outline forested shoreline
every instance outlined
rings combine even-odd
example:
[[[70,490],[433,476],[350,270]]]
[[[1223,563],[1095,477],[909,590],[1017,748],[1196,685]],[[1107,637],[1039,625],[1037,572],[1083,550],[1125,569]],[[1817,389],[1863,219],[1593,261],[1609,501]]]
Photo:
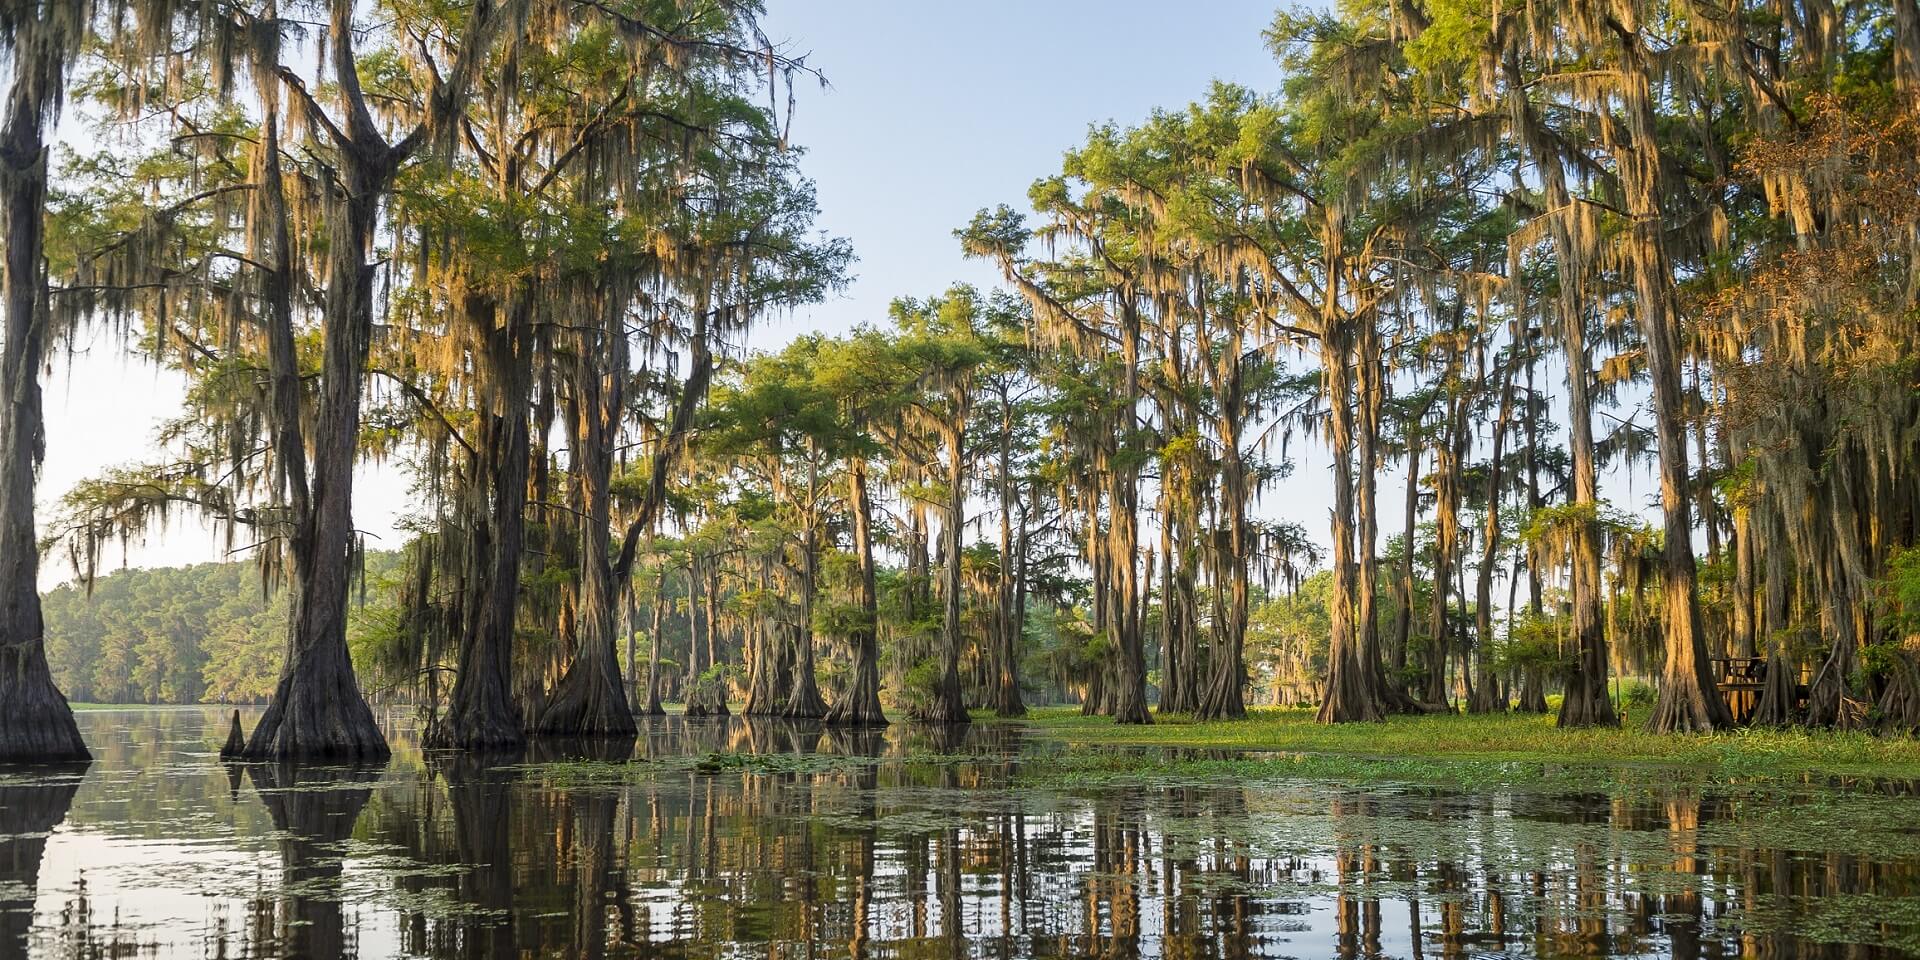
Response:
[[[275,690],[283,651],[287,596],[262,583],[256,564],[229,560],[181,567],[129,568],[102,575],[90,585],[64,584],[42,595],[48,662],[56,685],[75,702],[110,705],[265,704]],[[409,571],[404,551],[370,551],[365,555],[348,611],[348,646],[365,692],[374,704],[429,709],[400,606],[402,581]],[[1292,593],[1255,596],[1250,634],[1251,704],[1295,707],[1312,701],[1313,677],[1324,665],[1328,574],[1321,571]],[[1015,650],[1021,698],[1034,705],[1081,703],[1087,695],[1089,671],[1100,650],[1096,636],[1070,606],[1031,610]],[[663,595],[645,598],[661,605],[660,621],[623,619],[618,651],[623,679],[634,696],[645,696],[655,667],[652,636],[661,637],[657,682],[662,702],[682,703],[689,690],[691,624],[686,582],[668,580]],[[889,642],[881,667],[890,681],[911,672],[913,667]],[[824,657],[819,669],[822,687],[839,689],[845,678],[837,662]],[[884,565],[876,572],[884,593],[895,594],[905,581],[903,570]],[[967,688],[987,687],[986,661],[975,658],[968,662]],[[739,662],[743,653],[737,636],[721,639],[722,662]],[[723,671],[711,680],[730,684],[735,702],[742,673]],[[521,642],[544,647],[545,635],[527,630]],[[884,699],[905,706],[893,693]]]
[[[417,706],[433,748],[490,750],[545,736],[628,738],[672,698],[692,717],[740,712],[855,726],[1021,716],[1030,700],[1072,701],[1119,724],[1244,718],[1251,703],[1314,704],[1327,724],[1418,714],[1555,711],[1563,728],[1618,725],[1623,678],[1648,679],[1651,701],[1629,719],[1659,733],[1718,732],[1746,723],[1912,735],[1920,715],[1920,10],[1913,1],[1734,3],[1634,0],[1523,7],[1373,3],[1280,12],[1267,29],[1278,85],[1166,91],[1168,110],[1091,129],[1016,207],[996,198],[955,231],[956,254],[992,265],[1004,286],[908,292],[854,331],[749,352],[745,340],[768,317],[831,297],[853,269],[850,244],[821,232],[793,107],[823,70],[764,35],[759,3],[730,0],[500,0],[438,5],[270,0],[96,4],[39,0],[0,12],[14,73],[4,135],[7,411],[0,448],[0,759],[85,756],[62,696],[267,699],[247,757],[385,757],[368,696]],[[35,523],[41,372],[60,337],[90,323],[119,331],[131,350],[186,377],[188,411],[155,437],[157,454],[80,484]],[[56,643],[55,626],[105,632],[72,589],[44,616],[35,581],[43,548],[90,584],[115,545],[157,535],[180,514],[213,523],[254,565],[138,579],[179,602],[127,627],[147,639],[97,647]],[[405,547],[374,558],[353,522],[355,465],[397,464],[415,485]],[[1303,445],[1331,464],[1327,535],[1262,517],[1260,499],[1287,494]],[[1658,520],[1602,498],[1599,477],[1614,468],[1656,479]],[[104,138],[95,153],[48,148],[62,110]],[[1721,693],[1727,677],[1754,680],[1752,708],[1737,717]],[[248,651],[247,677],[228,677],[222,650]]]

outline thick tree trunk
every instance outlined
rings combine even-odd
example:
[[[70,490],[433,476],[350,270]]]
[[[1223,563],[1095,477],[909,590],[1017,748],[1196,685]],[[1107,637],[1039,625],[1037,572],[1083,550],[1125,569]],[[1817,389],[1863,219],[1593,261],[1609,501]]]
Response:
[[[929,703],[921,719],[932,722],[969,723],[958,667],[964,641],[962,616],[964,583],[963,578],[962,530],[965,504],[964,475],[965,438],[964,425],[962,421],[947,425],[945,440],[948,501],[942,526],[943,580],[943,603],[939,671]]]
[[[1446,410],[1447,420],[1446,429],[1435,448],[1435,555],[1429,613],[1430,638],[1423,657],[1424,677],[1420,698],[1428,708],[1448,708],[1447,665],[1454,644],[1449,602],[1459,546],[1458,510],[1460,501],[1459,476],[1468,434],[1469,417],[1465,400],[1470,392],[1461,384]],[[1457,381],[1460,362],[1457,352],[1449,365],[1448,381]]]
[[[581,516],[579,607],[580,638],[574,658],[537,721],[536,731],[547,736],[606,738],[631,738],[637,729],[620,677],[615,632],[615,606],[621,585],[615,583],[611,537],[611,479],[615,449],[626,412],[626,383],[629,377],[627,337],[619,324],[581,336],[576,345],[568,404],[568,433]]]
[[[44,269],[44,210],[47,181],[46,123],[61,95],[66,63],[59,37],[36,37],[41,29],[58,30],[59,26],[21,23],[11,54],[13,73],[0,140],[0,217],[4,217],[4,341],[0,343],[0,762],[85,760],[90,758],[66,700],[54,684],[45,655],[34,516],[37,469],[44,452],[44,426],[39,371],[48,348],[48,315]]]
[[[1147,724],[1152,722],[1146,707],[1144,651],[1141,630],[1136,497],[1137,487],[1131,471],[1115,471],[1110,493],[1109,548],[1107,558],[1111,572],[1114,604],[1111,613],[1112,636],[1116,639],[1112,681],[1107,687],[1112,715],[1117,724]]]
[[[1223,372],[1217,379],[1222,387],[1219,414],[1215,421],[1221,445],[1221,507],[1227,518],[1227,593],[1219,645],[1211,653],[1209,678],[1194,713],[1198,719],[1243,719],[1246,715],[1244,696],[1246,681],[1244,653],[1250,602],[1250,569],[1255,561],[1246,512],[1248,495],[1247,467],[1238,437],[1243,413],[1240,360],[1243,342],[1236,325],[1217,362]]]
[[[761,616],[741,625],[742,647],[749,682],[741,715],[784,716],[791,709],[798,663],[801,632],[799,613],[791,610],[782,598],[775,601],[775,613],[771,616]],[[763,558],[758,588],[765,597],[775,595],[773,560]],[[824,706],[820,706],[819,714],[824,714]]]
[[[1762,688],[1750,721],[1754,726],[1785,727],[1802,720],[1799,696],[1799,667],[1788,649],[1790,575],[1787,570],[1788,557],[1773,549],[1766,558],[1764,600],[1764,627],[1768,637],[1766,662]],[[1747,529],[1753,528],[1750,520]]]
[[[664,650],[661,643],[664,612],[667,599],[668,570],[663,566],[658,582],[656,596],[653,604],[648,635],[649,647],[649,661],[645,700],[639,713],[649,716],[660,716],[666,714],[661,702],[660,660]]]
[[[848,465],[848,476],[854,553],[859,566],[859,597],[861,615],[852,637],[851,681],[848,688],[826,714],[825,723],[835,726],[878,726],[887,724],[879,699],[879,658],[876,632],[877,618],[877,594],[876,573],[871,540],[871,505],[867,484],[867,462],[857,453]]]
[[[1713,681],[1703,634],[1696,587],[1697,568],[1693,555],[1686,403],[1681,378],[1680,318],[1675,315],[1671,267],[1662,233],[1665,223],[1660,202],[1660,154],[1656,141],[1649,64],[1638,33],[1630,30],[1621,37],[1623,100],[1628,136],[1614,138],[1619,174],[1633,228],[1627,246],[1637,303],[1635,312],[1646,343],[1646,355],[1652,386],[1664,521],[1662,603],[1665,661],[1659,695],[1647,728],[1661,732],[1711,731],[1731,725],[1731,718]]]
[[[1354,452],[1353,429],[1354,400],[1348,370],[1348,354],[1336,321],[1327,324],[1323,334],[1323,390],[1329,405],[1329,437],[1334,473],[1334,508],[1332,514],[1332,543],[1333,585],[1329,604],[1330,630],[1328,672],[1317,720],[1323,724],[1382,720],[1383,708],[1373,682],[1379,666],[1367,662],[1376,652],[1365,649],[1355,619],[1356,565],[1354,559]]]
[[[827,706],[820,693],[816,674],[813,624],[813,613],[818,587],[818,479],[812,472],[818,468],[810,466],[807,528],[801,544],[800,590],[801,602],[795,639],[790,688],[783,715],[793,719],[820,719],[827,713]]]
[[[528,294],[521,290],[500,325],[496,323],[497,305],[491,298],[470,295],[464,309],[490,409],[482,410],[470,508],[476,522],[468,547],[472,572],[468,594],[468,627],[461,639],[457,671],[447,717],[435,730],[431,742],[436,748],[497,749],[514,747],[523,741],[522,722],[511,692],[513,644],[525,533],[524,521],[531,456],[528,401],[531,388],[524,331]]]
[[[1502,377],[1501,399],[1496,419],[1487,481],[1486,512],[1476,584],[1475,605],[1476,645],[1474,659],[1476,683],[1469,710],[1474,713],[1504,712],[1507,707],[1506,698],[1499,685],[1493,655],[1492,581],[1500,539],[1499,515],[1504,477],[1505,440],[1510,423],[1514,393],[1514,368],[1518,358],[1510,358]]]
[[[1138,465],[1130,465],[1125,468],[1109,470],[1109,532],[1113,542],[1108,559],[1114,576],[1113,588],[1118,604],[1115,610],[1117,669],[1111,691],[1114,722],[1121,724],[1149,724],[1153,721],[1146,707],[1144,642],[1142,637],[1141,594],[1138,565]],[[1131,290],[1121,294],[1123,329],[1122,358],[1124,373],[1121,437],[1128,437],[1133,431],[1133,420],[1141,395],[1138,350],[1142,326]]]
[[[393,175],[391,150],[384,143],[344,150],[330,221],[330,282],[325,297],[320,403],[313,440],[311,512],[299,521],[292,545],[295,588],[292,629],[287,660],[273,699],[250,738],[246,754],[251,759],[300,759],[385,760],[391,753],[357,684],[346,642],[346,613],[355,539],[351,512],[361,396],[372,331],[374,266],[366,262],[377,217],[377,206]]]
[[[783,600],[776,600],[773,612],[754,617],[754,622],[744,630],[743,648],[748,679],[745,698],[741,711],[741,716],[777,716],[784,710],[786,697],[786,678],[782,670],[791,658],[787,653],[788,640],[784,635],[788,626],[784,621],[786,607]],[[771,596],[771,560],[763,558],[760,563],[758,589],[762,596]]]
[[[1193,713],[1199,702],[1198,684],[1201,664],[1194,621],[1196,607],[1192,531],[1198,523],[1192,512],[1198,507],[1193,498],[1183,495],[1178,497],[1163,484],[1160,499],[1160,543],[1163,556],[1162,589],[1162,687],[1158,710],[1163,714]]]
[[[1756,615],[1755,550],[1753,538],[1752,506],[1740,506],[1735,509],[1734,536],[1735,581],[1733,587],[1731,623],[1733,654],[1738,657],[1749,658],[1756,656],[1760,645],[1757,639]]]
[[[996,587],[995,655],[991,705],[996,715],[1002,717],[1021,717],[1027,712],[1021,696],[1018,674],[1018,655],[1021,626],[1015,619],[1015,565],[1012,526],[1013,483],[1011,478],[1013,425],[1010,398],[1003,396],[998,476],[1000,521],[1000,559]],[[1024,552],[1024,525],[1020,535]]]

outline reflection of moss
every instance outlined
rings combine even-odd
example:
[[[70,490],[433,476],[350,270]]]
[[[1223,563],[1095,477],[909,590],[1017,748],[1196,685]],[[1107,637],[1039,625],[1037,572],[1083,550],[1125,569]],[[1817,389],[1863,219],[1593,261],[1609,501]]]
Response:
[[[589,761],[562,761],[526,765],[521,768],[554,786],[576,786],[647,781],[660,774],[693,772],[713,774],[732,772],[759,774],[818,774],[889,765],[936,766],[991,763],[1004,759],[970,754],[913,754],[885,758],[815,753],[758,753],[727,751],[709,752],[616,763]]]
[[[1818,942],[1871,945],[1887,948],[1906,955],[1920,955],[1920,898],[1863,894],[1830,893],[1822,896],[1791,896],[1771,895],[1758,898],[1751,906],[1736,909],[1727,919],[1751,936],[1786,935]]]

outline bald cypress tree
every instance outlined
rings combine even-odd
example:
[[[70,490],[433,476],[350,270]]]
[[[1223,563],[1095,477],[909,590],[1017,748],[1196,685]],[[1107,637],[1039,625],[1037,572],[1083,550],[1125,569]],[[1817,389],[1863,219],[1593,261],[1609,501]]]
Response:
[[[86,36],[91,4],[64,0],[12,0],[0,5],[0,59],[11,69],[0,127],[0,219],[4,224],[4,274],[0,278],[0,307],[5,313],[0,338],[0,761],[88,759],[89,755],[64,697],[55,686],[46,661],[38,579],[39,548],[34,520],[37,471],[44,452],[44,413],[38,377],[52,339],[44,250],[49,141],[63,100],[70,60]]]
[[[146,18],[114,56],[136,77],[174,77],[177,57],[212,57],[226,87],[243,65],[255,82],[259,136],[186,129],[184,135],[222,150],[244,143],[250,156],[243,170],[229,157],[204,169],[235,181],[190,193],[122,238],[82,258],[74,277],[75,309],[138,310],[151,324],[173,319],[162,298],[177,296],[190,308],[157,332],[156,343],[183,343],[184,364],[203,379],[194,399],[203,409],[174,432],[186,448],[178,461],[116,471],[69,493],[68,534],[80,544],[88,571],[102,542],[139,533],[148,521],[186,505],[223,524],[252,526],[263,534],[263,571],[284,577],[292,593],[287,657],[275,695],[245,747],[249,757],[384,758],[388,749],[357,685],[345,638],[348,590],[359,542],[352,521],[352,474],[359,455],[361,408],[375,315],[373,248],[384,205],[399,170],[442,139],[464,102],[477,65],[510,12],[485,3],[432,30],[441,42],[422,48],[378,98],[391,125],[380,123],[361,84],[355,4],[332,2],[325,42],[315,49],[334,82],[322,101],[283,60],[283,48],[300,30],[279,16],[277,5],[144,9]],[[209,261],[239,262],[243,268],[228,297],[206,298]],[[319,161],[297,175],[284,169],[283,122]],[[198,245],[182,242],[181,218],[209,204],[201,221],[215,240]],[[253,363],[267,371],[265,392],[249,390],[233,374]],[[298,345],[302,322],[310,322],[320,344],[317,367]],[[243,436],[263,431],[272,456],[252,457]],[[146,87],[135,83],[120,108],[137,110]],[[243,212],[223,208],[236,190],[249,197]],[[170,115],[189,125],[195,114],[178,109]]]

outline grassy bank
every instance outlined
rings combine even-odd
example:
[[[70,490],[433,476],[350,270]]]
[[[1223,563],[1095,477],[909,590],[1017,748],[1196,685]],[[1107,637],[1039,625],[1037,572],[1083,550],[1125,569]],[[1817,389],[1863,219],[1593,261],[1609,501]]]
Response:
[[[1178,751],[1069,750],[1046,775],[1065,780],[1101,780],[1135,775],[1296,776],[1367,780],[1437,781],[1476,784],[1551,780],[1557,783],[1639,782],[1683,773],[1689,778],[1722,781],[1830,776],[1920,779],[1920,740],[1853,733],[1751,730],[1712,735],[1654,735],[1636,728],[1559,730],[1549,715],[1399,717],[1375,724],[1321,725],[1305,710],[1257,709],[1244,721],[1196,722],[1181,717],[1159,718],[1149,726],[1117,726],[1106,718],[1081,716],[1076,708],[1041,708],[1019,721],[1031,735],[1077,746],[1148,746],[1190,748]],[[1247,757],[1245,750],[1278,755]]]

